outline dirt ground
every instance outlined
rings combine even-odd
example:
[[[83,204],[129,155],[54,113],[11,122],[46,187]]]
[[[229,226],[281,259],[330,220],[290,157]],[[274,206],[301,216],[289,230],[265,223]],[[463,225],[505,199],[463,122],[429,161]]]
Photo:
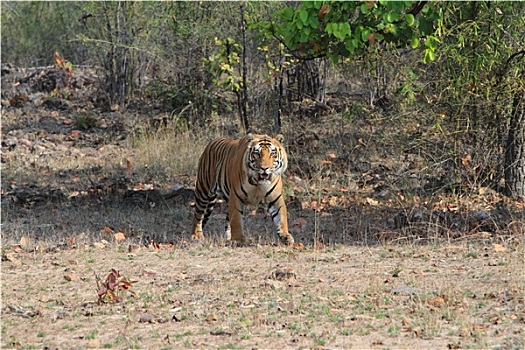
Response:
[[[523,203],[515,202],[475,180],[468,158],[458,161],[464,168],[456,169],[443,148],[449,143],[438,133],[417,137],[420,127],[409,124],[399,132],[399,120],[376,127],[372,115],[358,116],[353,121],[342,118],[337,111],[329,111],[327,124],[316,118],[289,118],[285,125],[290,164],[285,183],[290,229],[298,244],[293,247],[280,246],[271,227],[271,221],[257,209],[246,216],[245,227],[251,243],[241,248],[224,243],[224,205],[218,206],[205,230],[206,243],[191,242],[189,238],[193,210],[191,206],[196,162],[210,135],[151,125],[160,116],[150,114],[151,106],[103,111],[94,107],[96,93],[88,72],[73,72],[72,101],[38,89],[54,76],[54,67],[41,71],[2,73],[2,89],[1,206],[1,348],[83,349],[87,348],[150,349],[211,348],[224,349],[327,348],[366,349],[525,349],[524,256],[525,213]],[[450,174],[454,172],[465,175],[458,183]],[[323,125],[336,125],[337,131],[326,129]]]
[[[43,348],[47,349],[114,348],[156,349],[207,348],[227,349],[258,348],[436,349],[484,348],[489,349],[523,349],[525,314],[523,295],[523,247],[510,241],[502,244],[464,243],[431,246],[425,245],[337,246],[316,248],[290,248],[256,245],[245,247],[214,246],[203,244],[145,246],[101,242],[58,249],[44,250],[27,241],[25,248],[15,246],[3,249],[2,280],[2,348]],[[119,270],[121,276],[131,281],[133,294],[124,290],[118,294],[123,300],[98,303],[97,275],[102,283],[111,269]]]

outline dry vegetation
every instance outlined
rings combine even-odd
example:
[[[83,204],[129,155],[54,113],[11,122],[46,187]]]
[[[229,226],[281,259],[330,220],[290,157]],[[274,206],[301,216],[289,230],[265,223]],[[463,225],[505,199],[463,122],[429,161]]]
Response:
[[[217,135],[234,135],[233,128],[216,116],[206,129],[187,129],[173,116],[153,119],[148,106],[97,113],[84,104],[60,108],[32,101],[14,107],[18,95],[12,94],[2,110],[2,348],[431,348],[474,348],[519,349],[524,348],[523,251],[524,223],[523,205],[512,201],[487,187],[465,153],[455,150],[439,111],[404,113],[375,109],[332,95],[326,106],[304,101],[285,121],[284,129],[291,162],[286,189],[290,226],[299,244],[293,248],[280,247],[262,210],[254,210],[245,220],[251,243],[245,247],[230,247],[223,239],[224,215],[218,207],[207,228],[208,241],[202,244],[189,241],[195,168],[204,144]],[[100,298],[101,284],[112,268],[132,282],[131,290],[115,290],[122,299]],[[267,132],[263,118],[256,127]],[[168,121],[161,127],[151,120]]]
[[[112,243],[104,245],[81,244],[69,249],[39,250],[29,241],[24,249],[11,248],[3,252],[10,257],[3,265],[2,347],[43,348],[211,348],[226,349],[249,348],[476,348],[519,349],[523,347],[523,275],[521,246],[458,243],[453,245],[420,246],[414,245],[350,246],[343,245],[293,250],[265,245],[242,248],[190,244],[154,247],[132,246],[128,249],[128,243]],[[118,269],[122,275],[133,281],[134,297],[126,291],[121,292],[122,301],[97,304],[97,275],[103,278],[113,268]]]

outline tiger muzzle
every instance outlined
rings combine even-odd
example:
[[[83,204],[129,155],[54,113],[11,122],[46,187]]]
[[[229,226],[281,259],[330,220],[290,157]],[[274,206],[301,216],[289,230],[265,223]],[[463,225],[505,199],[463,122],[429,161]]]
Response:
[[[259,175],[258,178],[259,181],[271,181],[272,177],[272,174],[269,168],[261,168],[258,174]]]

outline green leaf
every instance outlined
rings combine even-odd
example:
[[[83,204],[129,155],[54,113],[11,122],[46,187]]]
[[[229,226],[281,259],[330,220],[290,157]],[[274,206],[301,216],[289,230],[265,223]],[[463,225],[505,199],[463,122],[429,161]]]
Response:
[[[308,41],[309,39],[309,35],[305,32],[303,31],[300,36],[299,41],[299,42],[304,43]]]
[[[290,7],[286,7],[286,8],[282,10],[282,14],[284,18],[288,21],[292,21],[294,16],[294,10]]]
[[[435,55],[434,51],[428,48],[426,49],[425,50],[423,62],[426,64],[430,63],[430,62],[434,61],[435,57]]]
[[[333,33],[334,27],[334,23],[328,23],[325,28],[325,32],[330,35],[334,34]]]
[[[304,33],[308,36],[309,36],[311,32],[311,28],[307,26],[306,25],[303,29],[303,33]]]
[[[411,14],[406,14],[405,16],[405,20],[408,25],[411,26],[414,24],[415,20],[414,16]]]
[[[417,49],[415,48],[419,47],[420,41],[418,37],[413,37],[411,40],[411,46],[413,49]]]
[[[319,25],[319,22],[318,17],[314,16],[312,17],[310,17],[309,22],[309,26],[314,29],[317,29]]]
[[[332,35],[338,39],[343,40],[344,38],[344,34],[341,33],[338,28],[337,29],[333,31]]]
[[[425,42],[425,46],[432,50],[435,50],[439,41],[440,40],[436,37],[432,36],[427,36]]]
[[[353,38],[351,41],[353,46],[357,49],[359,48],[359,39],[357,38]]]
[[[302,4],[303,8],[308,9],[314,7],[315,5],[313,1],[303,1]]]
[[[343,35],[343,39],[345,36],[349,36],[351,34],[351,30],[350,26],[348,22],[344,22],[339,24],[339,29]]]
[[[356,41],[353,39],[345,42],[345,48],[351,53],[353,53],[358,47],[354,44],[356,44]]]
[[[302,9],[301,9],[299,13],[299,17],[304,25],[308,24],[308,13],[304,8]]]
[[[366,28],[361,32],[361,39],[363,42],[367,42],[368,40],[368,36],[371,32],[370,29]]]
[[[390,13],[389,14],[390,22],[395,22],[399,20],[399,16],[397,12],[392,12]]]

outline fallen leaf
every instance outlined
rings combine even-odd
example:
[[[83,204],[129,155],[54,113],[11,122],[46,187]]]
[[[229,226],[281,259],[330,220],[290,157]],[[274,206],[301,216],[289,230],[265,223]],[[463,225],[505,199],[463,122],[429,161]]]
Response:
[[[131,171],[134,169],[134,164],[130,158],[126,158],[125,161],[121,161],[120,164],[120,168],[124,170]]]
[[[206,321],[210,322],[214,322],[218,320],[217,314],[213,313],[208,315],[207,314]]]
[[[372,206],[376,206],[380,204],[379,203],[377,200],[367,197],[366,200],[367,203]]]
[[[443,297],[439,296],[433,299],[428,301],[428,304],[432,306],[440,306],[445,304],[445,301]]]
[[[307,225],[307,220],[301,217],[294,219],[291,224],[295,229],[299,231],[302,230],[305,225]]]
[[[292,248],[298,250],[303,250],[305,248],[303,243],[296,243],[292,245]]]
[[[115,240],[118,241],[122,241],[126,240],[126,239],[125,235],[121,232],[118,232],[114,234]]]
[[[156,277],[157,275],[157,273],[153,271],[144,270],[142,273],[142,276],[147,277]]]
[[[265,280],[264,286],[271,289],[275,290],[279,290],[282,289],[283,286],[282,282],[275,280],[267,280],[266,282]]]
[[[19,243],[21,247],[26,248],[27,248],[28,243],[28,239],[24,236],[23,235],[20,239],[20,243]]]
[[[110,228],[107,226],[106,226],[100,230],[100,233],[110,235],[114,235],[115,232]]]
[[[293,268],[289,268],[284,270],[282,269],[277,269],[271,273],[269,278],[272,279],[279,281],[291,280],[297,278],[295,271]]]
[[[80,192],[78,191],[73,191],[73,193],[72,191],[68,197],[68,199],[74,198],[80,195]]]
[[[466,156],[461,159],[462,165],[465,166],[469,164],[471,162],[472,158],[470,154],[467,154]]]
[[[489,322],[491,322],[493,324],[497,324],[501,323],[501,317],[499,316],[494,316],[490,318],[489,317]]]
[[[41,302],[47,303],[48,302],[51,300],[49,296],[45,295],[42,295],[38,300]]]
[[[489,326],[488,325],[478,324],[473,324],[472,323],[471,328],[473,331],[482,330],[488,330],[489,328]]]
[[[149,247],[154,249],[157,252],[161,251],[160,250],[160,245],[152,240],[149,246]]]
[[[74,273],[67,273],[64,275],[64,279],[67,281],[77,281],[79,279],[77,275]]]
[[[12,263],[13,265],[18,266],[22,264],[15,256],[15,253],[13,252],[8,252],[3,255],[2,256],[2,261],[8,261]]]
[[[136,253],[140,251],[141,249],[141,245],[134,243],[133,243],[128,246],[128,252],[131,253]]]
[[[74,140],[79,138],[81,134],[82,133],[78,130],[72,130],[66,137],[67,140]]]
[[[376,38],[376,34],[375,33],[371,33],[369,34],[368,34],[367,38],[370,43],[370,44],[374,45],[376,41],[375,42]]]
[[[319,10],[318,16],[318,20],[320,21],[324,21],[323,20],[326,15],[326,14],[330,12],[330,6],[328,3],[324,3]]]
[[[231,332],[224,330],[220,329],[222,330],[215,330],[210,332],[211,335],[220,336],[231,336],[232,334]]]
[[[496,252],[502,252],[506,251],[506,247],[500,244],[492,243],[493,247]]]
[[[106,246],[106,244],[102,242],[94,242],[93,245],[96,248],[100,249],[104,249]]]
[[[278,303],[278,307],[279,311],[293,312],[295,308],[295,305],[293,301],[283,301]]]

